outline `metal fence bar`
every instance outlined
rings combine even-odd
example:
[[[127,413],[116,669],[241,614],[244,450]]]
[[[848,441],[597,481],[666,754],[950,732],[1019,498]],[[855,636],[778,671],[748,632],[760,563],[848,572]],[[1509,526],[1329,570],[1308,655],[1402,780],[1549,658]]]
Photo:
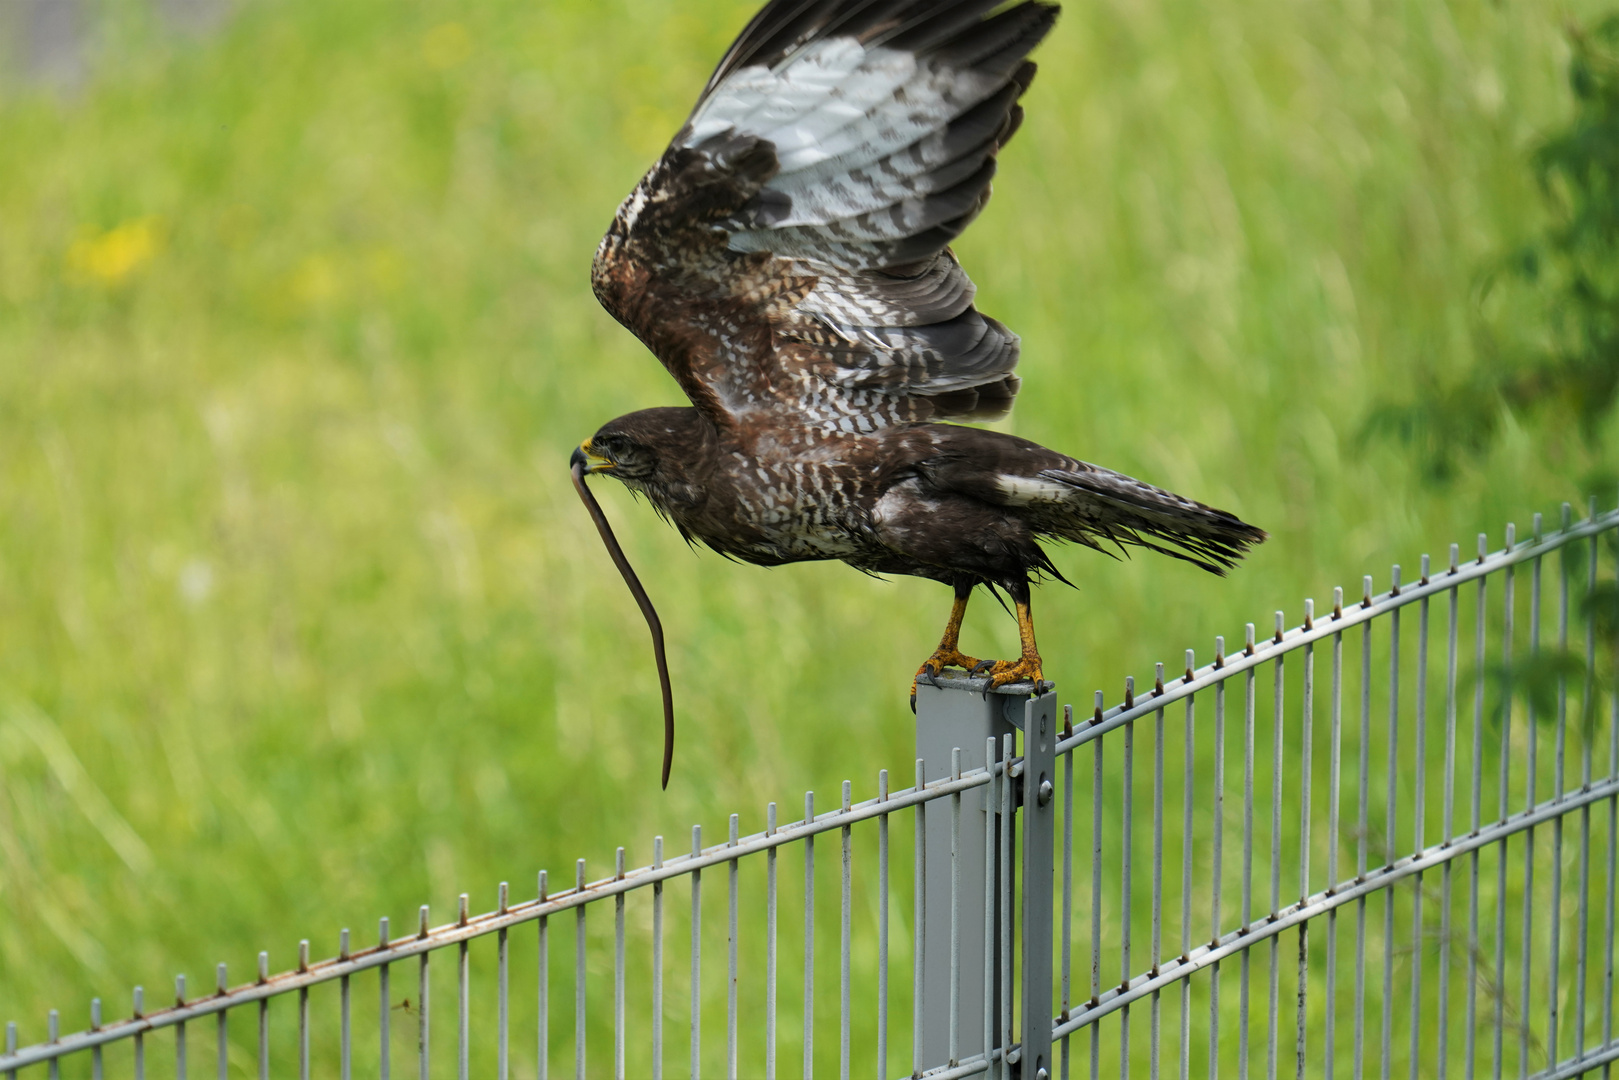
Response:
[[[1363,623],[1362,643],[1361,718],[1358,739],[1358,792],[1356,838],[1356,882],[1364,881],[1367,875],[1369,831],[1368,825],[1372,658],[1373,629],[1371,621]],[[1356,966],[1355,970],[1353,1064],[1351,1075],[1357,1078],[1364,1076],[1367,899],[1363,893],[1356,903]],[[1368,575],[1363,580],[1363,609],[1371,603],[1372,579]]]
[[[1299,904],[1306,902],[1311,890],[1311,845],[1314,694],[1314,642],[1305,647],[1302,681],[1300,803],[1302,807],[1299,853]],[[1308,922],[1299,925],[1295,1028],[1295,1076],[1301,1080],[1305,1072],[1306,1037],[1309,976]],[[1313,628],[1314,608],[1312,600],[1305,600],[1305,628]],[[1284,635],[1280,623],[1277,628],[1278,640]]]
[[[1453,587],[1448,594],[1448,613],[1446,647],[1446,679],[1445,686],[1442,815],[1441,834],[1446,840],[1454,834],[1454,789],[1456,749],[1456,698],[1459,614],[1459,594]],[[1441,881],[1438,989],[1438,1080],[1446,1080],[1448,1073],[1451,942],[1452,866],[1447,862],[1441,870]],[[1449,574],[1454,575],[1459,568],[1459,548],[1453,543],[1450,548]]]
[[[1004,772],[992,775],[992,784],[984,796],[984,843],[985,863],[983,904],[983,978],[982,995],[983,1009],[982,1046],[987,1060],[994,1045],[996,955],[995,946],[996,920],[996,876],[988,871],[994,860],[996,829],[998,816],[995,810],[1000,805],[999,788],[1007,783],[1008,779]],[[985,761],[987,769],[992,769],[996,761],[996,739],[992,736],[985,739]],[[992,1068],[986,1065],[986,1073],[992,1073]]]
[[[458,1080],[469,1080],[470,1066],[470,941],[464,940],[459,943],[457,1003],[458,1007],[457,1072]],[[468,894],[463,893],[458,896],[459,921],[464,926],[469,918]]]
[[[889,946],[889,816],[885,814],[877,819],[878,841],[878,870],[877,1049],[877,1076],[887,1076],[888,1062]],[[878,800],[884,803],[889,796],[889,772],[883,768],[878,775]]]
[[[1396,849],[1398,751],[1400,660],[1400,608],[1390,613],[1390,659],[1388,683],[1387,761],[1385,775],[1386,786],[1384,852],[1385,865],[1393,862]],[[1394,982],[1395,893],[1391,890],[1383,893],[1384,909],[1383,954],[1379,1078],[1389,1080],[1392,1067],[1391,1041],[1393,1024]],[[1391,591],[1398,595],[1401,579],[1400,567],[1396,564],[1391,572]]]
[[[540,1080],[549,1078],[549,917],[543,916],[537,920],[537,1075]],[[547,871],[539,871],[537,896],[542,903],[548,898]],[[655,928],[654,937],[655,956],[661,936]],[[655,859],[661,852],[661,839],[655,842]],[[656,1075],[659,1056],[654,1052],[654,1070]],[[653,1023],[656,1032],[658,1021],[655,1009]],[[654,971],[654,986],[658,986],[656,970]],[[654,914],[655,927],[658,923],[658,915]]]
[[[379,1005],[379,1075],[385,1080],[390,1076],[391,1059],[390,1052],[390,1020],[391,1010],[389,964],[383,964],[378,967]],[[268,1075],[267,1050],[265,1031],[267,999],[260,1003],[260,1073],[263,1077]],[[387,916],[379,919],[379,949],[386,948],[389,938],[389,922]],[[261,953],[261,977],[265,967]],[[544,1074],[542,1065],[542,1079]]]
[[[1272,913],[1281,908],[1281,835],[1282,813],[1283,735],[1285,698],[1284,671],[1285,654],[1278,654],[1273,664],[1273,688],[1270,839],[1271,843],[1270,876]],[[1280,1024],[1279,981],[1280,972],[1279,937],[1272,937],[1269,947],[1267,1050],[1267,1080],[1274,1080],[1277,1074],[1278,1038]],[[1284,613],[1278,610],[1275,614],[1275,637],[1280,642],[1283,633]]]
[[[1244,772],[1243,793],[1243,831],[1240,922],[1244,934],[1248,931],[1252,918],[1252,896],[1254,821],[1255,726],[1255,669],[1251,667],[1244,672],[1245,682],[1243,729]],[[1246,1079],[1249,1071],[1251,953],[1245,949],[1242,954],[1239,994],[1238,1074]],[[1254,624],[1250,623],[1246,627],[1245,655],[1253,656],[1255,651]]]
[[[912,1075],[919,1075],[923,1069],[924,1019],[923,996],[927,914],[926,893],[927,865],[926,804],[917,803],[914,814],[913,929],[912,1051]],[[925,762],[919,757],[915,762],[915,786],[920,789],[925,783]]]
[[[663,896],[663,883],[660,879],[653,886],[653,924],[651,950],[651,987],[652,1007],[651,1030],[652,1072],[654,1080],[661,1080],[664,1054],[663,1037],[663,983],[664,979],[663,936],[664,909]],[[659,835],[653,838],[653,867],[660,870],[663,865],[663,837]]]
[[[498,1011],[497,1020],[497,1080],[510,1080],[510,1055],[509,1034],[510,1014],[509,991],[510,960],[509,951],[509,929],[503,927],[498,931],[497,942]],[[498,911],[503,914],[509,905],[509,884],[502,880],[497,889]],[[343,1080],[350,1080],[347,1069],[348,1055],[345,1043],[344,1061],[345,1065]],[[343,984],[346,995],[347,987],[347,976]],[[345,945],[344,959],[348,953]]]
[[[690,997],[689,1048],[690,1076],[695,1080],[701,1075],[701,868],[693,870],[691,876]],[[702,855],[701,825],[694,825],[692,829],[692,858],[698,858]],[[806,819],[812,816],[806,806]],[[810,1000],[806,993],[806,1009]],[[578,911],[585,911],[582,905]]]
[[[423,951],[418,954],[418,1058],[419,1080],[431,1080],[430,1067],[430,980],[429,973],[430,951]],[[422,905],[419,911],[418,938],[426,937],[429,932],[429,905]]]
[[[1093,742],[1092,783],[1092,835],[1090,879],[1091,883],[1090,1004],[1099,1004],[1101,991],[1102,884],[1103,832],[1103,741],[1099,738]],[[1098,1080],[1100,1069],[1100,1027],[1092,1024],[1089,1059],[1091,1080]],[[1099,723],[1103,716],[1103,693],[1097,690],[1093,723]],[[986,985],[989,980],[986,960]]]
[[[1606,1047],[1614,1044],[1615,930],[1616,915],[1619,911],[1619,851],[1619,792],[1608,798],[1608,839],[1606,861],[1606,899],[1604,903],[1604,955],[1602,1025],[1602,1040]],[[1608,773],[1610,777],[1619,776],[1619,691],[1611,691],[1610,697]],[[1604,1080],[1608,1080],[1612,1070],[1604,1065]],[[1614,642],[1615,653],[1619,653],[1619,642]]]
[[[1504,571],[1503,629],[1501,655],[1503,676],[1500,743],[1504,748],[1511,745],[1512,710],[1510,693],[1512,672],[1515,568],[1509,564]],[[1500,1080],[1504,1072],[1504,1031],[1506,928],[1506,904],[1497,903],[1495,934],[1495,1005],[1493,1023],[1493,1079]],[[1510,771],[1511,753],[1503,752],[1498,756],[1499,820],[1506,820],[1509,813]],[[1498,848],[1496,896],[1506,896],[1509,852],[1507,837]],[[1510,551],[1514,546],[1515,526],[1508,522],[1505,532],[1506,549]]]
[[[727,1080],[736,1080],[738,1073],[738,889],[739,864],[738,859],[731,859],[728,870],[728,939],[727,1008]],[[740,817],[734,813],[729,818],[729,844],[733,849],[740,840]]]
[[[1225,683],[1221,681],[1215,685],[1214,764],[1213,780],[1214,802],[1212,846],[1211,893],[1210,897],[1212,938],[1218,941],[1223,885],[1222,865],[1224,824]],[[1215,962],[1210,974],[1209,1065],[1210,1080],[1219,1076],[1220,965]],[[1216,636],[1214,666],[1218,669],[1224,664],[1224,638]],[[1101,770],[1100,744],[1098,739],[1096,770],[1099,778]],[[1097,721],[1102,717],[1101,701],[1097,706]],[[1099,1000],[1093,996],[1092,1006],[1099,1004]]]
[[[850,1073],[851,965],[850,957],[852,922],[852,827],[846,824],[841,832],[840,958],[840,1080],[849,1080]],[[846,780],[842,783],[842,812],[847,815],[851,807],[851,782]],[[952,796],[959,806],[959,793]],[[955,778],[959,780],[959,767]]]
[[[813,1076],[814,983],[814,837],[812,833],[804,842],[805,885],[804,898],[804,926],[803,1055],[803,1075],[806,1080]],[[808,822],[814,819],[814,792],[806,792],[804,803],[804,820]]]
[[[1120,855],[1122,884],[1120,949],[1121,953],[1121,987],[1128,987],[1133,970],[1131,958],[1132,948],[1133,896],[1133,858],[1134,840],[1133,817],[1134,791],[1133,761],[1134,757],[1135,725],[1133,720],[1124,727],[1123,749],[1121,845]],[[1129,1010],[1127,1006],[1120,1014],[1120,1042],[1121,1080],[1129,1079],[1131,1046]],[[1126,678],[1125,700],[1133,704],[1134,680]]]
[[[1011,865],[1013,804],[1009,770],[1014,754],[1015,744],[1013,734],[1005,734],[1002,741],[1001,763],[1006,767],[999,788],[999,819],[998,880],[999,902],[997,913],[999,936],[999,973],[1000,1049],[1005,1053],[1013,1046],[1012,955],[1012,869]],[[1010,1080],[1010,1063],[1004,1056],[1001,1060],[1001,1080]],[[986,1045],[986,1057],[991,1049]],[[986,1013],[990,1006],[986,1001]]]
[[[1426,787],[1427,679],[1431,597],[1425,594],[1419,602],[1417,653],[1413,813],[1413,851],[1421,851],[1424,846],[1426,807]],[[1412,902],[1411,999],[1409,1060],[1408,1067],[1411,1080],[1418,1080],[1421,1047],[1423,1043],[1421,1015],[1422,999],[1424,896],[1422,874],[1413,879]],[[1420,585],[1428,585],[1430,577],[1430,557],[1424,553],[1421,557]],[[1446,1033],[1442,1026],[1434,1035],[1442,1044]],[[1390,785],[1393,789],[1395,773],[1390,773]]]
[[[1597,572],[1600,550],[1598,539],[1594,534],[1590,539],[1586,554],[1588,572],[1585,587],[1585,670],[1582,694],[1581,753],[1581,789],[1589,787],[1593,775],[1592,744],[1595,733],[1595,621]],[[1591,809],[1587,806],[1580,810],[1579,894],[1577,920],[1577,971],[1575,991],[1574,1061],[1584,1058],[1586,1030],[1586,997],[1588,976]],[[1593,496],[1588,507],[1588,520],[1596,517],[1596,502]]]
[[[776,1072],[777,1012],[777,921],[778,911],[777,888],[777,848],[773,846],[766,849],[767,896],[765,1014],[765,1067],[767,1080],[775,1080]],[[771,801],[767,806],[766,838],[773,838],[777,830],[777,804]]]
[[[1058,1020],[1067,1020],[1073,1003],[1071,974],[1072,948],[1073,853],[1073,753],[1062,758],[1063,818],[1060,843],[1062,855],[1062,892],[1060,925],[1061,941],[1061,1009]],[[1062,1060],[1060,1080],[1071,1080],[1071,1043],[1067,1037],[1061,1041]],[[1064,736],[1072,735],[1073,709],[1071,705],[1064,705]]]
[[[265,997],[258,1002],[258,1063],[260,1080],[269,1080],[269,998]],[[144,1076],[144,1047],[141,1033],[135,1035],[135,1070],[138,1078]],[[268,980],[268,953],[262,950],[258,957],[258,978],[261,985]],[[142,988],[135,987],[135,1015],[138,1019],[142,1014]]]
[[[1343,636],[1339,631],[1332,636],[1332,662],[1328,781],[1328,893],[1332,892],[1339,878],[1340,811],[1342,714]],[[1327,1080],[1334,1080],[1336,1068],[1337,959],[1337,910],[1327,913],[1326,954],[1326,1007],[1324,1021],[1324,1074]],[[1341,618],[1343,607],[1342,587],[1335,589],[1334,602],[1335,618]]]
[[[1193,809],[1195,744],[1195,699],[1189,696],[1185,701],[1183,743],[1182,868],[1182,913],[1180,962],[1186,962],[1192,947]],[[1190,1075],[1191,1035],[1191,980],[1182,980],[1179,1051],[1179,1080],[1188,1080]],[[1191,677],[1195,664],[1194,650],[1187,649],[1185,659],[1185,677]],[[1072,755],[1064,755],[1064,768],[1069,769]],[[1066,996],[1062,1020],[1068,1020]],[[1064,977],[1066,981],[1067,956],[1064,960]]]
[[[1160,968],[1162,941],[1164,765],[1163,754],[1164,728],[1164,709],[1158,709],[1155,714],[1153,773],[1153,850],[1150,957],[1150,970],[1155,975]],[[1152,1080],[1159,1080],[1161,1031],[1161,996],[1155,993],[1151,1000],[1149,1050],[1149,1069]],[[1160,694],[1163,687],[1163,666],[1160,662],[1157,666],[1156,683]]]
[[[1475,619],[1474,701],[1470,782],[1470,831],[1476,835],[1482,824],[1484,693],[1485,681],[1483,677],[1486,649],[1487,577],[1478,579]],[[1479,922],[1480,852],[1475,849],[1469,859],[1468,935],[1464,1074],[1470,1078],[1477,1075],[1477,1002],[1479,979]],[[1478,539],[1478,557],[1482,562],[1487,552],[1487,535],[1480,533]]]
[[[1535,850],[1535,833],[1530,829],[1525,835],[1524,882],[1522,913],[1520,972],[1520,1007],[1527,1013],[1532,1001],[1532,962],[1534,919]],[[1530,693],[1525,702],[1525,729],[1527,744],[1525,768],[1527,805],[1534,806],[1538,776],[1537,758],[1538,738],[1535,694]],[[1541,611],[1542,561],[1538,555],[1532,560],[1529,623],[1529,657],[1532,666],[1539,655]],[[1519,1077],[1527,1077],[1531,1070],[1531,1026],[1526,1015],[1519,1024]],[[1533,533],[1537,543],[1541,537],[1541,514],[1533,517]],[[1511,708],[1510,697],[1506,708]]]
[[[1560,990],[1559,979],[1561,946],[1563,819],[1560,815],[1552,824],[1552,876],[1549,915],[1550,946],[1548,950],[1547,1047],[1549,1062],[1559,1061]],[[1565,769],[1567,705],[1566,673],[1560,667],[1557,675],[1553,786],[1553,797],[1560,800],[1565,788]],[[1568,546],[1558,550],[1558,606],[1557,649],[1560,656],[1567,653],[1569,592],[1568,581]],[[1569,526],[1570,506],[1565,501],[1561,509],[1563,530]]]
[[[960,909],[961,893],[961,792],[952,792],[950,803],[950,878],[948,1016],[948,1065],[953,1068],[960,1063],[961,947]],[[952,750],[952,777],[959,779],[961,771],[961,752],[959,747]]]
[[[626,1034],[625,1001],[626,948],[625,941],[625,895],[621,893],[614,897],[614,1078],[622,1080],[625,1076]],[[625,849],[621,846],[616,848],[614,864],[615,877],[621,879],[625,870]],[[502,1053],[501,1068],[504,1073],[504,1040],[502,1037]],[[505,958],[503,953],[500,961],[504,969]],[[502,991],[504,994],[504,978],[502,978]],[[502,936],[501,943],[503,950],[505,942]]]

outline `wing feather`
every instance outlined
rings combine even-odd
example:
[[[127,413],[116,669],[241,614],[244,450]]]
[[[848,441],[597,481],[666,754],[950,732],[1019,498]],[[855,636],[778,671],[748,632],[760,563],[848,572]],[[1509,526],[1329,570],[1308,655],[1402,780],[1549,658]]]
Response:
[[[987,203],[998,151],[1022,121],[1019,100],[1035,73],[1027,55],[1051,28],[1058,8],[1032,0],[999,10],[1000,0],[772,0],[753,19],[722,60],[671,148],[626,201],[597,256],[596,285],[605,305],[652,346],[699,406],[733,415],[762,409],[790,413],[804,423],[860,430],[920,420],[986,418],[1004,414],[1015,396],[1018,337],[973,308],[974,286],[948,247]]]

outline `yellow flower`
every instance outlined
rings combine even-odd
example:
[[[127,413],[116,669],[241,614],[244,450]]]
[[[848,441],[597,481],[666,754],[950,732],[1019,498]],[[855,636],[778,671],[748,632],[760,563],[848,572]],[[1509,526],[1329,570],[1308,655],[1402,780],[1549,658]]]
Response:
[[[66,257],[68,268],[77,275],[111,287],[123,282],[129,275],[156,255],[162,245],[159,219],[149,216],[128,221],[102,233],[87,231],[69,247]]]

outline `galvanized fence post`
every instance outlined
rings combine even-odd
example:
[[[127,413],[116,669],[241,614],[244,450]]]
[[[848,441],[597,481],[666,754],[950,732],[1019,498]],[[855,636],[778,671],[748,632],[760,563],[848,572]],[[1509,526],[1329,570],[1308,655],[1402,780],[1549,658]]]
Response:
[[[1011,777],[1013,798],[1004,804],[1025,809],[1025,832],[1033,825],[1037,830],[1011,883],[1000,880],[1001,868],[1015,866],[1017,841],[1002,858],[999,820],[986,829],[985,813],[997,817],[1002,800],[999,783],[962,793],[959,815],[941,801],[930,804],[924,823],[922,974],[920,982],[921,1052],[918,1059],[923,1070],[945,1067],[1000,1049],[1003,1010],[1011,1003],[1012,991],[1000,974],[1009,969],[999,943],[1011,937],[1002,922],[1018,904],[1003,905],[1018,877],[1040,883],[1021,895],[1024,933],[1022,959],[1025,1046],[1035,1046],[1040,1063],[1022,1074],[1032,1080],[1038,1068],[1050,1068],[1054,804],[1048,787],[1055,775],[1055,694],[1049,691],[1031,699],[1027,683],[986,693],[984,679],[942,676],[931,682],[919,679],[916,714],[916,751],[926,782],[949,778],[956,767],[968,771],[985,766],[987,745],[1001,746],[1006,735],[1023,733],[1026,757],[1036,746],[1035,784],[1026,790],[1019,776]],[[1003,1067],[989,1075],[1013,1075]]]
[[[1023,756],[1021,781],[1022,793],[1022,933],[1020,1002],[1022,1021],[1020,1075],[1026,1080],[1049,1080],[1051,1073],[1053,953],[1054,854],[1056,809],[1054,797],[1056,765],[1055,750],[1058,735],[1055,694],[1049,691],[1022,701]]]

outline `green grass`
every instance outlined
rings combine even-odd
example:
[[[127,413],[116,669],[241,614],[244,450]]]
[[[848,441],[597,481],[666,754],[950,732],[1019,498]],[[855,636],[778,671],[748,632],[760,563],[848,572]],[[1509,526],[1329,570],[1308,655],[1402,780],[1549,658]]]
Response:
[[[680,398],[670,378],[592,300],[587,264],[612,211],[673,129],[750,4],[288,1],[247,6],[216,39],[173,43],[125,10],[93,84],[67,99],[14,88],[0,103],[0,911],[0,1012],[38,1039],[44,1011],[101,996],[120,1014],[128,985],[164,986],[181,970],[198,986],[221,959],[243,978],[261,947],[284,969],[300,936],[329,955],[339,926],[409,925],[421,901],[446,919],[461,891],[486,910],[501,879],[526,895],[538,867],[566,879],[577,856],[602,873],[618,843],[645,863],[653,833],[683,839],[695,820],[719,837],[730,810],[758,829],[766,801],[874,789],[877,768],[910,774],[909,675],[936,640],[949,597],[928,582],[876,582],[830,564],[762,571],[698,553],[612,484],[596,485],[669,630],[680,735],[670,791],[658,791],[657,685],[641,621],[568,485],[567,452],[608,417]],[[1010,430],[1226,508],[1270,530],[1271,539],[1228,581],[1145,555],[1123,564],[1071,549],[1055,557],[1079,591],[1049,586],[1035,600],[1047,673],[1075,701],[1258,619],[1389,568],[1577,497],[1586,452],[1572,433],[1516,423],[1445,489],[1428,488],[1400,445],[1355,440],[1367,409],[1422,374],[1471,364],[1474,271],[1544,220],[1525,157],[1537,134],[1567,117],[1561,6],[1101,0],[1071,5],[1051,39],[988,211],[958,246],[986,309],[1024,335],[1023,390]],[[963,647],[984,656],[1016,648],[1012,622],[983,599],[969,613]]]

